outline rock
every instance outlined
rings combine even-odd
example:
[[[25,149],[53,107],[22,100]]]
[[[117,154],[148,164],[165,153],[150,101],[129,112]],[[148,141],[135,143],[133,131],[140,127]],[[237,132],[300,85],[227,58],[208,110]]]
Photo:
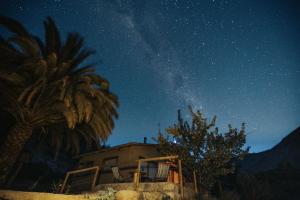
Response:
[[[142,200],[165,200],[163,199],[170,200],[178,200],[181,198],[179,197],[173,197],[173,198],[167,194],[166,193],[158,192],[142,192],[141,197]]]
[[[0,190],[0,199],[13,200],[88,200],[83,196],[85,195],[72,195],[56,194],[48,193],[30,192],[13,191],[9,190]]]
[[[135,191],[129,190],[121,190],[117,192],[115,198],[116,196],[116,200],[138,200],[139,198],[139,193]]]

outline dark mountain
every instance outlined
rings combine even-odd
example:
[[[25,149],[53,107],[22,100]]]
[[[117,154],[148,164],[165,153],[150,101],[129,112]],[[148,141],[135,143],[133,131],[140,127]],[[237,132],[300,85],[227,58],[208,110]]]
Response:
[[[268,150],[258,153],[253,153],[248,155],[241,163],[241,171],[251,172],[249,173],[261,172],[271,170],[277,168],[281,165],[288,165],[296,169],[300,169],[300,127],[299,127],[285,137],[281,142],[272,148]]]

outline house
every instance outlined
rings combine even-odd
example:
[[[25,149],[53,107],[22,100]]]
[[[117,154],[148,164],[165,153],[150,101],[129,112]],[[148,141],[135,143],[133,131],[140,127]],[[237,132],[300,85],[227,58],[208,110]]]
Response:
[[[74,193],[79,193],[83,191],[91,191],[104,190],[109,187],[118,190],[135,190],[141,192],[159,192],[173,196],[173,199],[183,199],[184,194],[187,196],[196,194],[195,193],[196,184],[192,185],[186,182],[182,172],[182,164],[181,160],[177,155],[163,156],[158,150],[158,144],[148,144],[145,139],[143,143],[132,142],[83,154],[76,157],[78,160],[78,164],[77,168],[67,173],[60,192],[64,193],[68,185],[70,186],[69,192]],[[116,183],[113,172],[113,167],[118,167],[121,175],[127,181],[120,181],[123,183]],[[175,196],[180,196],[180,198],[175,198]]]
[[[95,166],[99,166],[100,172],[97,182],[99,184],[113,183],[112,166],[118,166],[123,177],[128,177],[132,179],[133,175],[136,171],[137,167],[137,160],[140,159],[161,156],[157,149],[158,145],[156,144],[149,144],[145,142],[143,143],[130,142],[125,144],[120,145],[109,148],[101,149],[96,151],[83,154],[77,156],[79,163],[76,169],[81,169]],[[146,176],[150,177],[155,175],[157,168],[157,163],[153,163],[149,162],[141,166],[141,170]]]

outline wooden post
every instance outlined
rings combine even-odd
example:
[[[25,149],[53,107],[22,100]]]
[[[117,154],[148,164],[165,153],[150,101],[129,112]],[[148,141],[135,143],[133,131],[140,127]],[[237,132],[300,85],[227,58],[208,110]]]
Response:
[[[224,199],[223,196],[223,190],[222,185],[219,179],[218,184],[220,195],[220,199],[223,200]]]
[[[197,196],[198,192],[197,183],[196,174],[195,169],[193,172],[193,176],[194,184],[195,193]]]
[[[13,182],[14,181],[16,177],[19,173],[24,164],[22,161],[18,166],[17,168],[11,177],[8,181],[6,185],[8,187],[10,187]]]
[[[140,178],[140,172],[141,164],[141,160],[138,160],[138,165],[137,174],[136,187],[137,192],[138,190]]]
[[[60,193],[63,193],[65,187],[68,179],[70,175],[70,174],[68,171],[67,173],[62,186],[61,189]]]
[[[99,172],[99,168],[96,168],[96,170],[93,181],[91,190],[94,191],[95,187]]]
[[[178,165],[179,175],[180,185],[180,189],[181,199],[183,200],[184,197],[183,184],[182,169],[182,162],[179,158],[178,160]]]
[[[157,157],[147,158],[136,160],[139,161],[144,162],[153,161],[168,160],[174,160],[178,159],[178,156],[163,156],[161,157]]]
[[[91,190],[93,190],[94,189],[97,178],[99,171],[99,167],[97,166],[93,167],[91,167],[83,169],[76,170],[67,172],[66,176],[64,180],[63,184],[61,188],[61,191],[60,191],[62,194],[67,183],[68,179],[71,174],[74,174],[86,171],[95,170],[96,170],[96,171],[93,181]]]

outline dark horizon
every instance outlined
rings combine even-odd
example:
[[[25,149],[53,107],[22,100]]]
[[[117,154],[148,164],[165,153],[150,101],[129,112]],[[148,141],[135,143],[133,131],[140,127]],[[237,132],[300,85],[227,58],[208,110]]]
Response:
[[[246,145],[251,146],[251,152],[258,152],[271,148],[300,125],[300,42],[299,3],[293,0],[283,1],[278,0],[270,1],[205,0],[201,1],[122,1],[82,1],[60,0],[34,1],[13,0],[2,2],[0,14],[19,20],[32,32],[40,36],[43,34],[43,21],[48,15],[54,18],[64,39],[68,31],[76,31],[85,37],[86,45],[96,50],[97,54],[88,60],[98,62],[97,71],[110,81],[112,91],[120,98],[120,119],[116,121],[116,127],[106,144],[115,145],[133,141],[142,143],[145,136],[149,138],[156,136],[159,123],[162,130],[176,122],[178,109],[182,109],[185,117],[187,113],[187,106],[192,105],[194,109],[200,109],[210,119],[217,114],[217,125],[224,131],[228,123],[240,129],[241,122],[245,122],[248,136]]]

